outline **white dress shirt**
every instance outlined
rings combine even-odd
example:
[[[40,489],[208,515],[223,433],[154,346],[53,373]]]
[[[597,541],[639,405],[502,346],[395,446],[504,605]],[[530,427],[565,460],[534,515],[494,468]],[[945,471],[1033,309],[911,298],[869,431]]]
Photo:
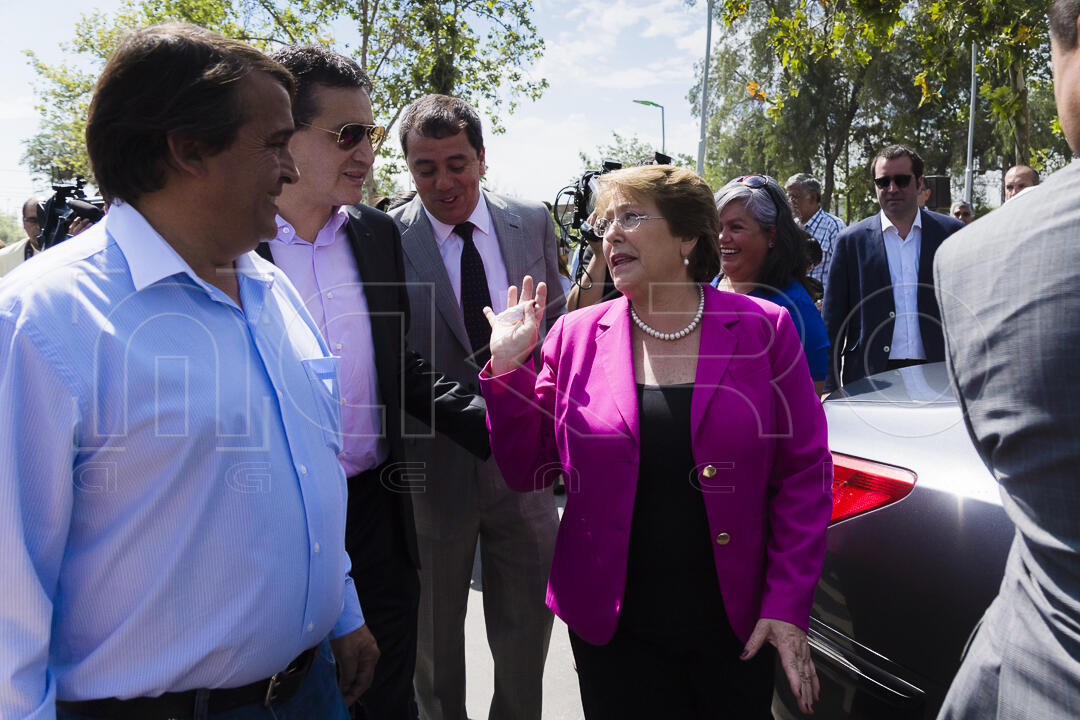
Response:
[[[505,264],[485,197],[481,192],[476,206],[468,219],[474,226],[472,239],[483,261],[492,308],[496,314],[506,309],[507,293],[509,286]],[[464,241],[454,231],[454,226],[446,224],[436,219],[425,206],[424,210],[432,226],[436,242],[456,298],[461,305],[461,280],[460,273],[461,257]]]
[[[918,292],[918,279],[921,245],[922,216],[920,209],[906,238],[901,238],[895,225],[888,219],[883,211],[879,213],[886,251],[895,308],[895,319],[889,353],[889,360],[926,359],[920,328],[920,322],[917,298]]]

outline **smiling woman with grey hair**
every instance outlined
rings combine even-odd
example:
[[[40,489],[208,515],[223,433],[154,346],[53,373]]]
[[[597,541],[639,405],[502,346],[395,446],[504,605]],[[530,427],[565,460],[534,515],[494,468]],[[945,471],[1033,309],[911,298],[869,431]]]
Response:
[[[829,340],[822,318],[809,292],[814,281],[806,275],[810,264],[808,249],[809,235],[796,224],[785,193],[772,178],[756,174],[742,177],[728,183],[716,193],[715,200],[720,217],[721,273],[718,288],[765,299],[785,308],[796,325],[817,393],[822,393],[827,372]]]

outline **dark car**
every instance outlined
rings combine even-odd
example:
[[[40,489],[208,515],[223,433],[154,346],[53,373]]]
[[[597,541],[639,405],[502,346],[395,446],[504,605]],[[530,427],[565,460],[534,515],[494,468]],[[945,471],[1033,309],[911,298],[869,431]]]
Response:
[[[833,486],[834,506],[823,573],[817,587],[810,625],[809,641],[821,684],[821,700],[815,704],[815,718],[934,719],[960,663],[967,639],[998,590],[1014,528],[1002,509],[998,486],[974,450],[942,362],[887,372],[847,385],[824,401],[835,468]],[[778,671],[773,712],[780,720],[802,717],[782,674]]]

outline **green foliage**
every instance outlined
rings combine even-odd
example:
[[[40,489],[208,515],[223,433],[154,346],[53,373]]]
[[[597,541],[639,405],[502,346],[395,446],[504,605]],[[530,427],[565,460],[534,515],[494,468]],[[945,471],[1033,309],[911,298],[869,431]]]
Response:
[[[897,141],[912,144],[923,155],[928,173],[963,178],[969,108],[970,42],[979,42],[979,92],[976,115],[975,155],[982,170],[1003,169],[1019,161],[1043,168],[1057,168],[1071,157],[1057,123],[1049,74],[1046,0],[989,0],[956,2],[949,0],[772,0],[766,4],[731,1],[718,3],[717,17],[729,30],[717,44],[710,80],[709,140],[706,176],[714,185],[747,172],[766,172],[783,180],[790,172],[812,172],[823,181],[823,203],[829,206],[834,190],[844,197],[841,209],[852,219],[877,210],[867,164],[880,147]],[[700,83],[687,97],[696,104],[700,96]]]
[[[9,245],[26,237],[20,218],[6,214],[0,214],[0,247]]]
[[[372,100],[378,120],[391,128],[406,106],[425,93],[440,92],[460,96],[487,113],[491,132],[502,132],[502,113],[513,113],[520,98],[537,99],[547,87],[547,80],[530,78],[526,70],[543,56],[544,44],[532,22],[532,0],[463,0],[451,1],[373,0],[128,0],[113,17],[99,12],[84,15],[76,25],[73,41],[62,46],[66,54],[86,64],[86,70],[70,70],[71,62],[49,67],[28,52],[37,74],[38,109],[42,119],[42,131],[27,142],[23,161],[36,176],[51,178],[90,177],[83,136],[90,94],[96,73],[126,30],[140,25],[171,20],[189,22],[247,42],[268,52],[287,44],[312,43],[325,45],[352,56],[371,76],[375,85]],[[329,28],[350,28],[347,42],[337,43]],[[378,182],[388,182],[396,172],[388,167],[378,174]]]

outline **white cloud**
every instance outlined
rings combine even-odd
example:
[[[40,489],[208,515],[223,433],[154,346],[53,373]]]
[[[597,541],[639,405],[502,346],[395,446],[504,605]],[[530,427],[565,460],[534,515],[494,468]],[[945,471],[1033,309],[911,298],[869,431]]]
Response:
[[[34,108],[35,101],[33,95],[22,95],[17,97],[6,99],[0,106],[0,121],[32,121],[37,119],[37,113]]]

